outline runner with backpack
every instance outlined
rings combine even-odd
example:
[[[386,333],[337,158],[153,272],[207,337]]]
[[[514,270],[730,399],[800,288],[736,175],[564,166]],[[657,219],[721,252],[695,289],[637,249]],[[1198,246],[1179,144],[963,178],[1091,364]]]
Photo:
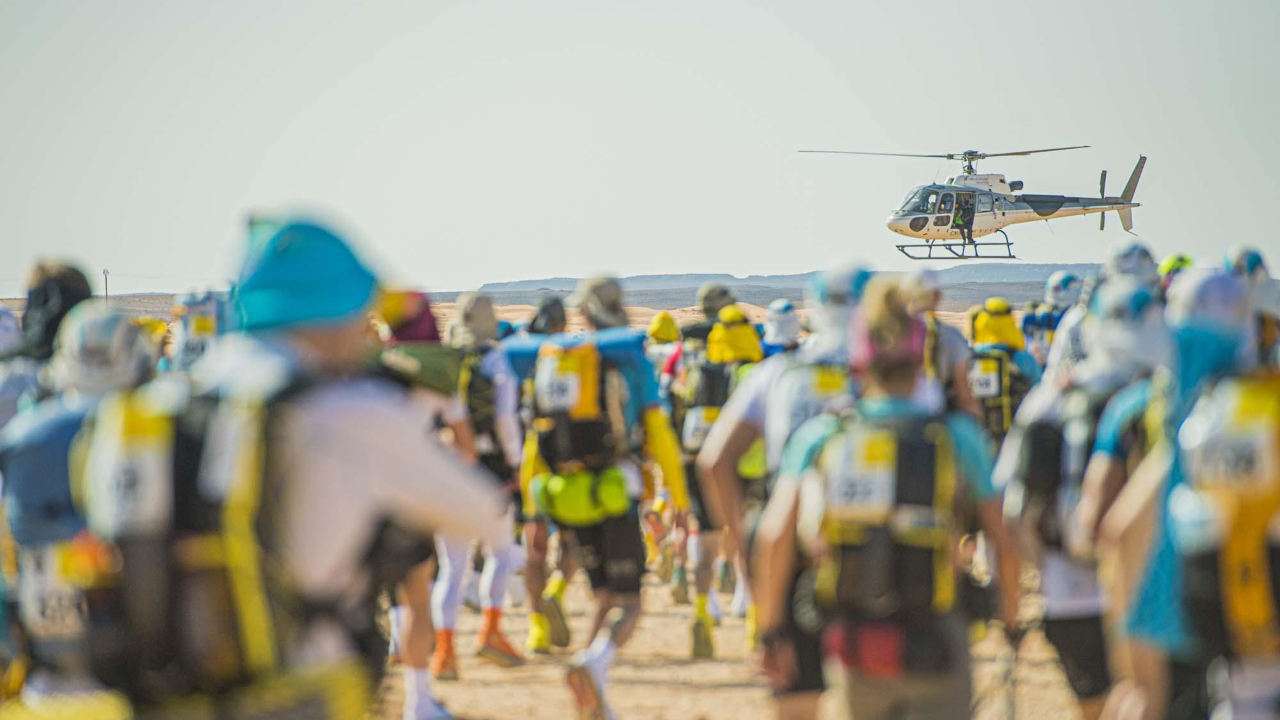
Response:
[[[386,645],[374,622],[379,589],[404,577],[409,565],[386,551],[384,539],[392,528],[425,536],[433,532],[480,538],[497,549],[510,545],[510,523],[502,520],[505,501],[486,478],[457,461],[430,434],[431,414],[412,402],[402,384],[362,372],[373,350],[367,316],[378,295],[374,276],[338,235],[322,225],[303,220],[285,222],[250,250],[233,299],[239,330],[223,338],[186,378],[172,374],[102,401],[88,446],[83,486],[85,517],[101,544],[80,558],[86,596],[89,667],[99,681],[126,694],[142,713],[170,714],[197,706],[224,717],[296,713],[328,718],[362,718],[384,665]]]
[[[969,360],[968,379],[971,392],[981,410],[980,421],[998,449],[1011,425],[1019,406],[1032,387],[1040,380],[1041,372],[1039,365],[1024,349],[1024,339],[1011,314],[1011,307],[1005,299],[996,297],[987,300],[978,312],[972,315],[970,330],[973,353]]]
[[[467,292],[458,299],[458,316],[446,329],[446,343],[462,353],[458,395],[467,412],[477,461],[496,488],[511,498],[506,514],[513,538],[522,520],[517,514],[521,505],[516,474],[520,461],[522,438],[519,416],[519,383],[505,351],[498,343],[497,319],[491,297]],[[432,598],[432,608],[436,629],[436,643],[431,665],[432,675],[439,680],[455,680],[459,677],[454,647],[454,628],[462,601],[461,592],[473,538],[437,535],[439,570]],[[485,558],[480,587],[483,620],[476,647],[477,656],[502,667],[513,667],[524,662],[523,656],[508,643],[499,626],[506,587],[519,561],[520,550],[507,543],[498,548],[484,546]]]
[[[87,425],[102,395],[132,388],[151,377],[155,359],[150,339],[123,314],[108,310],[101,302],[89,301],[77,304],[61,322],[49,366],[51,397],[17,416],[0,434],[0,474],[4,479],[4,503],[8,522],[5,532],[17,545],[17,586],[10,589],[22,635],[20,643],[31,669],[22,689],[22,703],[45,713],[107,710],[119,704],[88,672],[89,659],[84,650],[83,595],[74,583],[73,568],[60,559],[73,555],[84,539],[85,521],[73,500],[71,456],[77,453],[77,437]]]
[[[521,470],[527,514],[542,512],[575,539],[596,600],[589,646],[575,656],[566,678],[583,720],[607,720],[613,716],[607,701],[607,673],[619,651],[634,633],[641,609],[640,586],[646,560],[640,525],[639,501],[644,491],[639,459],[644,454],[658,464],[677,511],[688,509],[688,494],[678,444],[659,400],[654,370],[644,355],[644,334],[628,328],[621,287],[616,279],[601,277],[584,281],[570,301],[582,309],[590,330],[580,336],[553,336],[538,345],[530,405],[532,413]],[[528,352],[511,344],[512,354]]]
[[[1170,343],[1163,319],[1163,308],[1153,290],[1134,279],[1121,277],[1107,284],[1091,299],[1097,323],[1091,355],[1053,383],[1043,383],[1030,390],[1001,449],[995,472],[995,484],[1005,492],[1005,514],[1017,525],[1026,555],[1039,561],[1046,636],[1055,648],[1085,720],[1099,718],[1111,684],[1102,612],[1103,601],[1094,556],[1092,528],[1078,527],[1075,515],[1082,493],[1086,466],[1092,453],[1100,416],[1115,394],[1147,377],[1168,360]]]
[[[823,411],[829,403],[851,398],[847,337],[850,317],[873,273],[863,265],[852,264],[811,276],[806,292],[815,334],[798,351],[766,359],[747,378],[729,400],[707,438],[698,457],[703,496],[725,530],[726,541],[744,557],[748,579],[755,527],[775,484],[783,448],[794,431],[807,420]],[[822,672],[822,653],[819,632],[796,619],[793,604],[788,604],[783,622],[788,634],[788,669],[769,674],[777,715],[782,720],[811,720],[817,717],[819,701],[825,688]],[[745,483],[740,463],[763,441],[767,472],[761,482]],[[754,601],[747,615],[748,645],[758,650],[758,616]],[[805,567],[800,557],[787,594],[794,595],[794,587]]]
[[[755,554],[761,639],[767,657],[789,654],[785,606],[802,601],[824,620],[827,686],[835,693],[843,716],[874,720],[905,717],[968,718],[970,710],[971,679],[966,621],[957,610],[958,570],[955,561],[963,502],[974,501],[979,522],[997,554],[1002,620],[1015,647],[1022,632],[1017,618],[1020,560],[1003,522],[997,494],[991,483],[991,455],[987,441],[972,418],[963,414],[939,414],[912,401],[923,364],[925,326],[910,315],[896,280],[872,279],[850,330],[849,363],[862,389],[852,414],[823,414],[796,431],[784,452],[780,478],[761,521]],[[787,591],[797,551],[811,557],[816,569],[807,573],[795,597]],[[767,662],[766,670],[776,671],[786,661]]]
[[[1213,431],[1186,421],[1202,394],[1248,371],[1247,354],[1240,351],[1248,342],[1249,309],[1248,288],[1242,280],[1219,272],[1187,270],[1170,287],[1165,317],[1173,340],[1173,361],[1153,378],[1145,414],[1157,441],[1133,473],[1102,524],[1099,551],[1125,561],[1124,577],[1136,580],[1119,626],[1127,653],[1120,667],[1126,672],[1125,682],[1118,683],[1109,702],[1120,717],[1163,718],[1204,718],[1211,712],[1209,671],[1212,657],[1202,652],[1184,597],[1201,597],[1215,585],[1200,587],[1188,596],[1187,580],[1204,576],[1183,571],[1174,519],[1200,506],[1185,491],[1197,489],[1197,469],[1185,448],[1221,430],[1227,437],[1236,431],[1236,421],[1226,417]],[[1198,553],[1223,537],[1230,528],[1229,515],[1206,526],[1201,522],[1214,517],[1193,515],[1199,536],[1182,536],[1193,541],[1183,547]],[[1241,467],[1258,466],[1247,444],[1238,448]],[[1262,414],[1250,417],[1265,419],[1268,400],[1264,392],[1251,407]],[[1261,616],[1245,611],[1249,623]]]
[[[673,383],[671,393],[680,399],[676,425],[685,455],[685,477],[696,477],[697,470],[694,461],[721,410],[741,381],[764,356],[759,337],[737,305],[730,304],[719,310],[716,323],[708,334],[705,346],[686,346],[681,373]],[[691,626],[691,656],[695,659],[709,659],[714,656],[713,617],[714,587],[714,562],[719,552],[720,524],[712,517],[708,503],[703,499],[700,482],[690,483],[690,515],[697,527],[690,530],[689,551],[694,568],[695,611]],[[764,474],[761,467],[756,474]]]

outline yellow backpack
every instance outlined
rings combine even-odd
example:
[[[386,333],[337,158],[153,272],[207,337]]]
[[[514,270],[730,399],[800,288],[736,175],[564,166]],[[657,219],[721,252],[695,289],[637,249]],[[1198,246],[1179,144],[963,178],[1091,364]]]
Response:
[[[1218,382],[1203,393],[1177,435],[1186,483],[1175,490],[1169,502],[1170,527],[1182,561],[1184,597],[1199,639],[1211,654],[1231,657],[1280,659],[1280,373],[1229,378]]]

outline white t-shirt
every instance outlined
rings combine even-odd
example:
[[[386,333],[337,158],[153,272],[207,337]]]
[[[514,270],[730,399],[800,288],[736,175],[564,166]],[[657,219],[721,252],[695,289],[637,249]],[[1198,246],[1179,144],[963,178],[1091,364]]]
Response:
[[[366,555],[379,524],[386,519],[423,532],[478,539],[497,552],[511,545],[510,521],[504,515],[509,500],[479,471],[466,466],[430,434],[439,405],[415,400],[402,387],[373,377],[333,381],[308,391],[279,410],[281,445],[272,449],[274,459],[286,474],[281,555],[287,573],[305,595],[322,598],[342,597],[354,604],[369,583]],[[297,361],[283,345],[242,336],[230,336],[195,368],[196,381],[230,393],[253,392],[257,383],[279,381]],[[342,630],[317,622],[293,659],[295,666],[330,661],[354,653]]]

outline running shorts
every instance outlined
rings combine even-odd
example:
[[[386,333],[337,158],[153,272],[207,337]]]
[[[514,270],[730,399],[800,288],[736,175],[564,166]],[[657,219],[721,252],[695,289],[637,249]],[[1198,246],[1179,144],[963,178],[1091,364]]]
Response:
[[[577,543],[581,560],[593,590],[606,590],[621,594],[640,594],[641,581],[645,566],[646,551],[642,537],[638,510],[634,507],[626,515],[608,519],[596,525],[582,528],[561,527],[561,531],[572,535]]]
[[[691,459],[685,462],[685,468],[690,508],[690,514],[697,522],[700,531],[712,532],[718,529],[703,498],[698,470],[694,461]]]
[[[1100,697],[1108,692],[1112,683],[1106,646],[1103,619],[1098,616],[1044,620],[1044,634],[1056,650],[1068,682],[1077,698],[1082,700]]]

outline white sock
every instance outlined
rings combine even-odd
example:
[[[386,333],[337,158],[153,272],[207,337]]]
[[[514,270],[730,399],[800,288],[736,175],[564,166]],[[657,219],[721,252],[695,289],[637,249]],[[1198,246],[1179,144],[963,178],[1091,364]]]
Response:
[[[687,540],[687,557],[690,564],[696,568],[700,560],[701,554],[700,537],[700,533],[689,533]]]
[[[602,692],[606,685],[607,673],[613,662],[616,655],[617,649],[608,632],[601,631],[584,652],[584,664],[591,672]]]
[[[389,650],[390,654],[398,654],[402,629],[403,617],[404,610],[401,606],[395,605],[391,607],[389,614],[390,634],[390,643]]]
[[[719,603],[718,597],[718,593],[713,590],[708,595],[708,611],[712,618],[718,620],[723,619],[723,611]]]
[[[405,698],[404,707],[404,717],[408,720],[416,719],[420,715],[422,710],[430,708],[437,703],[431,689],[429,670],[406,667],[403,670],[403,678]]]
[[[735,590],[731,604],[731,608],[734,613],[738,615],[744,615],[748,606],[751,604],[751,597],[749,585],[745,580],[744,574],[738,571],[738,580],[735,584]]]

